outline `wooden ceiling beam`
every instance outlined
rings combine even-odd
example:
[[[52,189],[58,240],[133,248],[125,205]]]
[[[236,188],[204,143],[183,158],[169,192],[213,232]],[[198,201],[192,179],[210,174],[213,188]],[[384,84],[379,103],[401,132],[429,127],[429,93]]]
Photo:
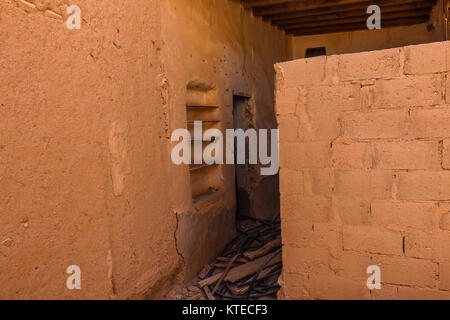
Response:
[[[272,24],[284,29],[288,28],[292,25],[306,23],[310,22],[331,21],[337,21],[348,18],[353,18],[364,17],[367,21],[367,15],[365,9],[356,10],[339,12],[330,14],[326,14],[315,16],[307,16],[283,20],[273,21]],[[427,9],[429,14],[430,13],[434,4],[434,1],[424,1],[420,2],[414,3],[387,6],[382,8],[382,19],[386,18],[386,14],[397,12],[406,12],[412,10]]]
[[[333,33],[345,31],[363,30],[367,29],[366,22],[368,17],[367,8],[371,5],[376,5],[380,6],[382,15],[382,28],[410,25],[429,21],[432,11],[433,6],[437,4],[438,0],[232,0],[235,1],[241,1],[245,9],[251,9],[256,17],[260,17],[276,26],[287,33],[296,36],[315,34]]]
[[[366,8],[371,4],[370,0],[360,4],[356,4],[346,5],[334,7],[328,7],[319,9],[303,10],[294,11],[281,13],[277,14],[266,15],[262,16],[264,21],[275,21],[288,19],[293,18],[312,16],[317,16],[323,14],[333,13],[338,12],[344,12],[350,10],[354,10]],[[397,3],[397,0],[389,0],[396,3]]]
[[[359,17],[354,17],[339,19],[333,19],[320,21],[316,21],[304,22],[282,26],[278,26],[288,32],[291,30],[295,30],[314,27],[344,25],[363,22],[366,26],[367,16],[365,15],[361,15],[361,13]],[[383,14],[382,26],[383,28],[383,22],[402,18],[409,18],[419,16],[423,16],[431,14],[431,8],[425,8],[421,9],[405,10],[393,12]]]
[[[298,1],[281,4],[278,4],[261,7],[257,7],[253,9],[254,16],[260,16],[276,14],[295,11],[317,9],[329,7],[334,6],[338,6],[352,4],[360,4],[368,1],[366,0],[316,0],[313,1],[309,0],[296,0]],[[403,0],[398,0],[400,4]],[[376,4],[376,0],[371,3]]]
[[[359,23],[354,23],[346,25],[334,25],[318,27],[308,28],[294,29],[287,31],[287,35],[288,34],[295,36],[299,36],[314,35],[334,33],[353,31],[362,30],[367,30],[366,22],[361,22]],[[383,27],[392,27],[409,25],[413,25],[425,23],[431,18],[428,14],[424,16],[413,17],[399,19],[387,20],[383,22]]]
[[[318,9],[306,10],[301,10],[270,15],[266,15],[262,16],[264,21],[274,21],[292,18],[307,16],[313,16],[330,13],[342,12],[354,10],[367,9],[369,5],[375,4],[381,7],[393,5],[413,3],[427,1],[429,0],[405,0],[399,2],[399,0],[366,0],[366,1],[359,3],[347,5],[335,6],[331,6],[323,8]],[[436,4],[438,0],[430,0]]]

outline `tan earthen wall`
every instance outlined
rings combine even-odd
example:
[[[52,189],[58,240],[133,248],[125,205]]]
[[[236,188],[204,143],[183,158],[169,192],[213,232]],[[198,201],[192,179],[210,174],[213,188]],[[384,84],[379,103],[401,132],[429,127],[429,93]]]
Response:
[[[159,191],[168,188],[166,162],[170,161],[164,140],[160,58],[161,34],[159,1],[113,0],[109,2],[81,0],[74,2],[80,7],[83,20],[80,30],[68,30],[63,22],[68,1],[28,1],[4,0],[0,4],[0,117],[0,298],[23,299],[114,298],[152,296],[164,290],[181,263],[175,244],[176,217],[171,213],[167,194]],[[66,268],[76,264],[81,268],[82,290],[68,290]],[[49,10],[64,17],[48,14]]]
[[[284,270],[282,278],[282,297],[290,299],[401,299],[432,298],[450,299],[450,55],[450,42],[440,42],[402,48],[299,60],[277,65],[276,106],[280,131],[280,172]],[[382,290],[370,291],[366,285],[367,277],[366,270],[371,264],[381,267]]]
[[[224,128],[232,126],[232,94],[250,94],[255,108],[255,126],[268,128],[277,126],[273,108],[274,62],[291,59],[290,39],[279,30],[245,12],[238,3],[226,0],[151,0],[70,1],[64,0],[2,0],[0,7],[0,299],[60,299],[149,298],[162,297],[173,284],[176,275],[186,271],[180,281],[186,280],[212,259],[234,233],[235,207],[234,171],[232,165],[223,170],[224,193],[211,202],[194,207],[190,187],[188,166],[174,166],[170,159],[172,130],[186,127],[186,87],[193,81],[211,85],[217,90],[222,111]],[[80,30],[67,30],[64,11],[69,3],[80,6],[83,20]],[[81,267],[82,290],[68,290],[66,268],[76,264]]]

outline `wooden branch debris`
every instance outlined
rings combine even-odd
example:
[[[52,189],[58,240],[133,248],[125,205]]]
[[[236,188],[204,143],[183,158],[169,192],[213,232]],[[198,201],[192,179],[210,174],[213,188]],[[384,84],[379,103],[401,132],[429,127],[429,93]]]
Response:
[[[208,286],[204,286],[206,287],[203,287],[203,290],[206,295],[209,301],[210,300],[215,300],[215,299]]]
[[[231,268],[236,259],[240,256],[240,253],[239,253],[233,257],[228,264],[228,266],[226,266],[226,268],[224,272],[218,281],[214,288],[212,292],[213,296],[217,291],[217,290],[226,276],[228,275]]]
[[[212,300],[216,299],[239,300],[275,299],[279,288],[278,279],[282,271],[281,236],[281,228],[278,216],[272,221],[246,218],[238,229],[239,235],[229,243],[214,262],[205,266],[193,283],[193,286],[188,287],[189,293],[189,300],[204,299]]]
[[[268,243],[258,250],[247,252],[243,254],[247,259],[252,260],[261,257],[274,250],[281,247],[281,239],[280,237]]]
[[[198,276],[201,279],[205,279],[208,275],[212,268],[209,264],[205,266],[202,270]]]
[[[225,277],[225,281],[229,282],[234,283],[248,276],[255,274],[259,268],[267,259],[269,255],[268,255],[248,263],[244,265],[239,266],[231,270],[227,276]],[[268,263],[267,268],[276,264],[281,263],[282,259],[281,258],[281,253],[279,255]]]
[[[205,279],[198,282],[199,287],[202,288],[206,286],[212,285],[214,284],[221,278],[222,274],[223,273],[218,273],[220,274],[215,274],[215,275]]]

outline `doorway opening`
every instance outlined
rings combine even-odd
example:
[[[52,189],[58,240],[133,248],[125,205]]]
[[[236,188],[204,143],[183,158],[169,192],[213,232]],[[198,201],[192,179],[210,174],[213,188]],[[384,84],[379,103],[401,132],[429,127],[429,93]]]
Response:
[[[236,202],[236,211],[237,217],[244,216],[248,216],[250,213],[251,201],[250,196],[251,192],[250,177],[250,172],[248,150],[249,150],[248,141],[246,141],[246,147],[245,164],[237,164],[237,140],[235,137],[235,149],[234,147],[235,166]],[[233,95],[233,124],[235,130],[240,129],[246,131],[253,126],[252,123],[252,115],[250,102],[250,98],[248,97]]]

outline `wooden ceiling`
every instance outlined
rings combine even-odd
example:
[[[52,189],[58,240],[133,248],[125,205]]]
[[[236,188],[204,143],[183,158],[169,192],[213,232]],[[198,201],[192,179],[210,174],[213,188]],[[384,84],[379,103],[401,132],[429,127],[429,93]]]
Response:
[[[341,32],[367,29],[367,20],[370,16],[367,12],[367,8],[371,5],[378,5],[381,9],[381,20],[382,28],[419,24],[428,22],[433,8],[436,4],[438,0],[374,0],[370,1],[364,0],[242,0],[244,7],[252,10],[254,15],[270,22],[287,33],[296,36]]]

